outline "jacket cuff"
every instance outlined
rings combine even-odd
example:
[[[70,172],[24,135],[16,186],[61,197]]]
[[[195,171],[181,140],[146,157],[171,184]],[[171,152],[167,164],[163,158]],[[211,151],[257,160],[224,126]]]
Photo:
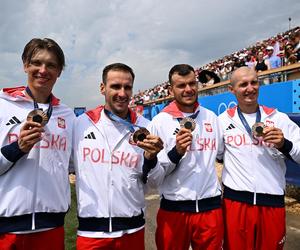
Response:
[[[156,157],[153,159],[149,160],[144,157],[144,161],[142,169],[142,180],[145,185],[147,182],[148,174],[151,170],[152,169],[156,166],[158,159],[157,161],[157,157]]]
[[[5,158],[11,162],[15,163],[16,162],[23,156],[26,154],[20,149],[17,141],[14,142],[8,145],[4,146],[1,148],[1,152]]]
[[[168,156],[172,163],[173,162],[174,164],[178,164],[181,159],[184,156],[182,155],[181,155],[177,152],[176,147],[175,145],[168,153]]]
[[[290,154],[290,150],[291,151],[293,147],[293,143],[287,139],[285,137],[284,139],[284,143],[282,147],[278,149],[281,153],[282,153],[288,158],[292,160],[293,160]]]

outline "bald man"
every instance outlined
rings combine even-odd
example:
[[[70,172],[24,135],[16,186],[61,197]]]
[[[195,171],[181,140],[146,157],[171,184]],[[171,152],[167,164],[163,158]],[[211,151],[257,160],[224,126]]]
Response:
[[[273,108],[258,105],[259,85],[255,70],[245,67],[241,67],[232,74],[229,90],[236,97],[238,105],[224,112],[218,117],[220,129],[224,142],[224,167],[222,177],[224,188],[224,200],[223,204],[225,229],[224,249],[283,249],[285,238],[285,210],[284,206],[285,180],[286,165],[284,159],[288,158],[300,163],[300,128],[284,114]]]

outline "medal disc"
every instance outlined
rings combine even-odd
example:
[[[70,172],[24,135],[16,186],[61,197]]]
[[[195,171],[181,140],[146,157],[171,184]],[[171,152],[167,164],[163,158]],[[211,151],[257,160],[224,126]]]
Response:
[[[195,121],[191,118],[190,117],[187,117],[183,118],[180,122],[180,126],[181,128],[185,128],[190,130],[193,131],[195,129],[196,125]]]
[[[252,127],[252,132],[254,136],[259,137],[263,136],[263,131],[265,126],[264,123],[260,122],[255,123]]]
[[[146,128],[141,128],[137,130],[133,133],[132,138],[135,143],[137,143],[139,141],[144,141],[142,140],[146,139],[147,135],[151,134],[150,133]]]
[[[33,121],[39,123],[43,126],[45,126],[46,125],[48,121],[48,117],[47,116],[43,111],[39,109],[36,109],[32,111],[28,114],[27,119],[27,121]]]

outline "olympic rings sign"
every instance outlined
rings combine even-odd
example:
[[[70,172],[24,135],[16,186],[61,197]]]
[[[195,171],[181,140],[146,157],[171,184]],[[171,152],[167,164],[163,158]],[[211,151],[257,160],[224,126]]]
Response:
[[[228,105],[223,102],[219,104],[218,109],[218,115],[222,113],[228,109],[233,107],[237,105],[238,104],[234,101],[231,101]]]

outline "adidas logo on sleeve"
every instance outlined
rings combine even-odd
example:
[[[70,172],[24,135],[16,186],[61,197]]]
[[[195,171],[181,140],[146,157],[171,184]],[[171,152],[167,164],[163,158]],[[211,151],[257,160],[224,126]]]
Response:
[[[11,125],[20,124],[21,123],[19,119],[15,116],[14,116],[9,120],[10,121],[6,123],[7,126]]]

